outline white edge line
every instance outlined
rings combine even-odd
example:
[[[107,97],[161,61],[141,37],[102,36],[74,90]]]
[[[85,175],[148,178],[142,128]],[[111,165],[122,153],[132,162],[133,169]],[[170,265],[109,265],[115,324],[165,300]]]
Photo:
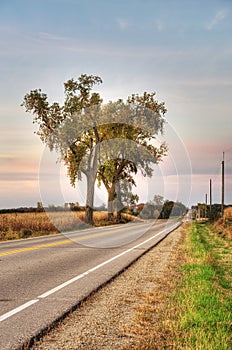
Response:
[[[167,227],[165,229],[161,231],[153,236],[131,248],[130,248],[115,256],[92,268],[81,274],[76,276],[73,278],[50,290],[42,294],[35,299],[31,300],[24,304],[0,316],[0,322],[5,320],[10,317],[19,312],[36,303],[41,299],[43,299],[52,294],[77,281],[90,273],[95,271],[120,257],[145,244],[166,231],[167,231]],[[168,229],[168,232],[170,232],[175,228],[178,226],[175,224]]]
[[[18,307],[6,313],[1,316],[0,317],[0,322],[3,321],[8,318],[19,312],[36,303],[40,300],[38,299],[33,299],[26,303],[21,305]]]

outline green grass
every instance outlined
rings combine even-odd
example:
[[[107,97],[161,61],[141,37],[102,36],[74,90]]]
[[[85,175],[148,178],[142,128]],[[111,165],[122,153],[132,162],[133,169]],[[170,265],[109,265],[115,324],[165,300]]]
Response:
[[[231,278],[232,280],[231,253],[231,243],[213,233],[210,229],[209,224],[200,224],[194,223],[191,228],[185,246],[186,263],[181,268],[182,276],[180,285],[174,293],[174,301],[176,309],[176,316],[173,324],[175,339],[173,348],[179,349],[226,350],[232,349],[231,327],[232,321]]]

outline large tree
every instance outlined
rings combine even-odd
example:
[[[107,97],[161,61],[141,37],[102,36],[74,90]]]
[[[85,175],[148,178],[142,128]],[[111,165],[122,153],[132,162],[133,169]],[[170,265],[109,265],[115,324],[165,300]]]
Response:
[[[157,163],[161,160],[167,149],[166,144],[155,145],[154,142],[157,134],[163,132],[164,116],[166,110],[163,103],[159,103],[154,99],[155,93],[150,94],[145,92],[142,96],[134,95],[130,96],[125,104],[121,99],[115,102],[110,102],[103,108],[102,117],[102,121],[110,119],[111,123],[106,125],[107,135],[110,140],[101,152],[99,161],[100,165],[98,171],[98,180],[104,184],[108,193],[108,219],[112,221],[114,208],[113,204],[116,198],[120,201],[120,182],[125,181],[129,184],[135,185],[134,175],[139,169],[144,176],[151,176],[153,171],[153,165]]]
[[[93,211],[94,187],[97,171],[97,153],[101,138],[98,131],[98,125],[97,120],[102,100],[99,94],[91,91],[96,84],[102,83],[101,77],[97,76],[82,74],[77,80],[71,79],[64,84],[64,91],[65,95],[64,104],[61,106],[56,102],[50,105],[46,94],[42,93],[40,89],[31,91],[25,95],[22,105],[26,110],[34,115],[33,122],[38,124],[39,128],[37,133],[43,142],[49,146],[50,150],[54,149],[60,153],[62,159],[68,167],[68,173],[72,185],[75,185],[76,179],[80,179],[83,172],[86,176],[87,180],[86,213],[85,220],[88,224],[93,224]]]
[[[155,100],[155,93],[134,94],[128,98],[126,102],[121,99],[115,102],[110,102],[102,107],[102,100],[99,94],[92,91],[94,85],[102,83],[101,77],[83,74],[77,80],[71,79],[64,84],[65,102],[61,107],[57,102],[49,104],[47,95],[38,90],[33,90],[25,96],[22,104],[26,110],[34,115],[33,122],[38,124],[39,128],[37,133],[43,142],[49,146],[50,150],[54,149],[60,153],[60,159],[64,161],[68,169],[71,184],[75,186],[76,180],[80,180],[84,173],[87,180],[86,213],[85,219],[88,224],[93,224],[94,187],[97,174],[99,181],[103,182],[108,192],[108,202],[109,218],[112,217],[113,209],[112,204],[117,194],[120,198],[120,182],[125,181],[131,185],[136,185],[133,176],[140,169],[144,176],[151,176],[153,170],[152,165],[157,163],[162,158],[166,151],[166,145],[163,143],[157,146],[154,142],[157,134],[163,132],[165,108],[164,103],[160,103]]]

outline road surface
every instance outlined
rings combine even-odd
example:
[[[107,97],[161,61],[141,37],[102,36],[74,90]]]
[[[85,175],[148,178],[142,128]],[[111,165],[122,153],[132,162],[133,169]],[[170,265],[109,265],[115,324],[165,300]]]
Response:
[[[133,223],[101,228],[95,228],[63,234],[0,243],[0,276],[1,280],[0,295],[0,349],[9,350],[18,349],[21,345],[29,341],[79,303],[91,293],[116,275],[175,228],[180,224],[171,220],[166,222]]]

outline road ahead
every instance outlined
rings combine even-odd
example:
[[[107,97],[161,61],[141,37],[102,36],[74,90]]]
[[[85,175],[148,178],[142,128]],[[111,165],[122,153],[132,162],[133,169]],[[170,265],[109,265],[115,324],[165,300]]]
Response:
[[[96,289],[111,278],[163,238],[179,224],[173,221],[158,223],[137,223],[100,228],[94,228],[70,233],[0,243],[0,276],[1,280],[0,295],[0,350],[16,349],[21,345],[29,340],[51,324]]]

